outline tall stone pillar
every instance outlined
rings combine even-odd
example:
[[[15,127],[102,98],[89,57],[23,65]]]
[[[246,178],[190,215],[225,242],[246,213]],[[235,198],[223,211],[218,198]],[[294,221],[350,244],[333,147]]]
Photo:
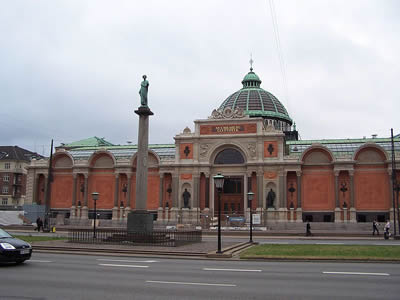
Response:
[[[297,179],[297,203],[296,218],[296,222],[302,222],[302,202],[301,195],[302,195],[301,191],[302,181],[302,176],[301,178],[302,172],[300,171],[296,171]]]
[[[148,83],[145,76],[143,76],[144,79],[141,86],[141,100],[142,105],[135,112],[139,117],[138,142],[136,177],[136,203],[135,210],[128,215],[127,230],[133,232],[152,232],[153,228],[153,217],[147,210],[147,202],[148,170],[148,145],[149,123],[149,116],[154,115],[147,105],[147,93]]]
[[[205,173],[205,208],[209,209],[210,207],[210,175],[209,173]]]
[[[355,223],[357,222],[356,218],[355,199],[355,195],[354,176],[354,170],[350,170],[349,172],[350,180],[350,221],[351,223]]]

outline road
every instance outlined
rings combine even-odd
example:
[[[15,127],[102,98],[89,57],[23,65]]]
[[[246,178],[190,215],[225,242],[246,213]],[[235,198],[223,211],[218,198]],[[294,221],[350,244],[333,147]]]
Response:
[[[0,265],[0,299],[75,299],[238,299],[334,299],[341,298],[364,299],[398,299],[400,274],[400,264],[362,263],[279,262],[216,260],[203,260],[110,256],[99,256],[34,253],[32,259],[21,265]]]

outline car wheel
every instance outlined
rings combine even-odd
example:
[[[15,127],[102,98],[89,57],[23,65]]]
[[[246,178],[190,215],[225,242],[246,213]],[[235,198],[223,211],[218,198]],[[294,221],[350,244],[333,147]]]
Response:
[[[16,260],[16,264],[21,264],[25,262],[25,259],[19,259],[21,260]]]

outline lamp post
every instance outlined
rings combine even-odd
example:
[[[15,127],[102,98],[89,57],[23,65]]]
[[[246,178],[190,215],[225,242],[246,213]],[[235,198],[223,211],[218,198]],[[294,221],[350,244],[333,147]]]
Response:
[[[90,195],[92,195],[92,198],[94,202],[94,221],[93,234],[93,238],[96,239],[96,222],[97,214],[96,207],[96,203],[98,199],[99,195],[99,193],[95,192],[94,192]]]
[[[250,209],[250,237],[249,242],[252,243],[253,243],[252,234],[252,229],[253,225],[252,218],[252,202],[254,195],[254,193],[250,191],[250,192],[247,193],[248,201],[248,205]]]
[[[217,253],[220,254],[222,253],[221,248],[221,193],[223,188],[224,182],[224,176],[220,174],[218,174],[213,177],[214,178],[214,182],[217,189],[218,195],[218,248]]]

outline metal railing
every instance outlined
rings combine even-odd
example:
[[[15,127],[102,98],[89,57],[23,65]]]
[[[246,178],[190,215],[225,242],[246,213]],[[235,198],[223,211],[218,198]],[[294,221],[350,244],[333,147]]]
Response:
[[[202,233],[200,230],[192,231],[164,230],[158,230],[150,232],[136,232],[128,231],[125,229],[97,229],[95,236],[93,229],[70,229],[68,235],[68,241],[74,243],[110,244],[140,246],[138,245],[153,246],[159,246],[174,247],[191,243],[197,243],[202,241]]]

